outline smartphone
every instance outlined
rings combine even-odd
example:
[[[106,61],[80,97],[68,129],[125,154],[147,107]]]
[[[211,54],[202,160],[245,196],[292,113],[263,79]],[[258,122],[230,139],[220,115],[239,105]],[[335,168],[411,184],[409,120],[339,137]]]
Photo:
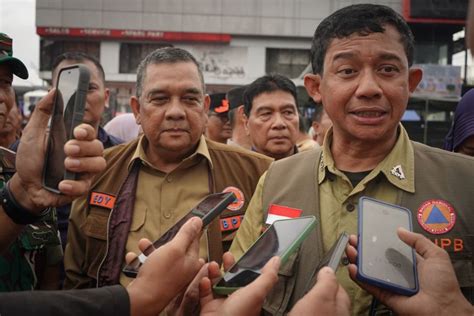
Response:
[[[319,262],[308,281],[306,286],[305,293],[306,293],[313,287],[316,282],[317,278],[317,274],[321,268],[327,266],[331,268],[335,273],[338,268],[342,257],[345,252],[346,247],[349,240],[349,235],[345,232],[343,232],[329,250],[323,257]]]
[[[313,215],[304,217],[275,221],[255,242],[231,268],[224,275],[214,286],[213,290],[216,294],[227,295],[242,287],[246,286],[256,279],[260,274],[263,267],[273,256],[280,256],[282,265],[286,262],[288,258],[299,246],[309,234],[316,224],[316,219]]]
[[[73,137],[73,131],[76,126],[82,123],[84,112],[90,77],[88,69],[83,65],[78,64],[63,68],[59,71],[56,87],[56,91],[53,104],[52,115],[50,119],[47,142],[47,149],[45,153],[45,161],[43,169],[43,187],[55,193],[60,193],[58,186],[61,181],[65,179],[76,180],[76,174],[65,169],[64,164],[65,157],[64,148],[65,143]]]
[[[182,226],[192,217],[197,216],[201,218],[203,222],[203,228],[209,224],[226,209],[227,206],[235,201],[237,196],[232,192],[223,192],[209,195],[196,205],[196,206],[169,229],[156,241],[134,260],[123,268],[122,272],[129,277],[136,277],[141,266],[146,260],[148,256],[156,249],[172,240]]]
[[[408,209],[381,201],[366,197],[361,197],[359,201],[358,214],[358,228],[359,232],[358,245],[358,255],[357,262],[358,268],[357,277],[360,281],[377,286],[402,295],[410,296],[416,294],[419,288],[418,281],[416,263],[416,255],[414,250],[399,239],[397,232],[397,228],[402,227],[412,232],[411,213]]]

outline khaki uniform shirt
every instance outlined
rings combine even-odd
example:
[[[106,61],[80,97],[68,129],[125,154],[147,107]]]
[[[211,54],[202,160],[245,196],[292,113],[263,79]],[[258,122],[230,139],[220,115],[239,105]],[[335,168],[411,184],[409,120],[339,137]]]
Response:
[[[414,153],[412,145],[405,130],[401,128],[397,142],[389,155],[359,183],[354,188],[346,175],[336,168],[330,149],[332,138],[332,128],[328,133],[324,144],[318,181],[319,185],[320,207],[320,214],[324,251],[328,251],[343,231],[352,234],[357,234],[357,208],[359,197],[366,195],[391,203],[396,203],[400,190],[414,193]],[[240,257],[250,246],[260,234],[266,217],[266,212],[262,208],[262,196],[265,173],[260,180],[249,206],[244,220],[230,249],[236,258]],[[336,273],[338,280],[348,293],[352,303],[353,314],[367,314],[370,306],[371,297],[349,278],[347,269],[340,267]],[[391,173],[401,171],[404,179],[394,177]]]
[[[139,240],[145,236],[154,236],[158,238],[190,211],[201,199],[209,193],[209,185],[201,185],[209,182],[209,164],[212,166],[206,141],[202,138],[196,151],[190,156],[182,161],[177,168],[168,173],[160,171],[149,162],[144,149],[146,139],[142,136],[135,152],[129,164],[130,169],[135,159],[140,159],[142,163],[138,179],[135,204],[131,226],[126,245],[126,252],[140,253],[137,245]],[[200,256],[207,259],[207,247],[206,234],[203,234],[200,247]],[[124,287],[133,280],[121,273],[120,282]]]

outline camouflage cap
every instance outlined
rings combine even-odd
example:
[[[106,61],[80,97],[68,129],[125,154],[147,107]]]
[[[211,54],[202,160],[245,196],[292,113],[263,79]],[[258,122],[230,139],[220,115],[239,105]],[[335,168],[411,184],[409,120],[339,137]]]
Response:
[[[0,64],[5,64],[9,65],[13,73],[22,79],[28,79],[28,71],[25,65],[18,59],[13,56],[13,46],[12,44],[13,40],[7,35],[3,33],[0,33]]]

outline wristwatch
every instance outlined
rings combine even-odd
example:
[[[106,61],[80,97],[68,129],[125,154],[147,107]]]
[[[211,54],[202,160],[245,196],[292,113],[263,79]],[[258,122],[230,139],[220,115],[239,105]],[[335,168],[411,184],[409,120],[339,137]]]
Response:
[[[50,208],[47,208],[37,215],[33,214],[29,211],[23,208],[15,199],[11,193],[9,187],[9,183],[7,182],[4,187],[4,188],[0,190],[0,203],[5,213],[14,223],[21,225],[25,225],[35,223],[50,211]]]

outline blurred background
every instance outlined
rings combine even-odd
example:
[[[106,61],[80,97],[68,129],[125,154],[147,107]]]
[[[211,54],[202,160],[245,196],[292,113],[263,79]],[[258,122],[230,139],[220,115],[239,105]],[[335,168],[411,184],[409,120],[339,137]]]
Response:
[[[37,101],[50,86],[52,63],[56,56],[66,51],[84,51],[99,58],[106,73],[107,86],[111,91],[110,105],[103,118],[103,124],[119,113],[130,112],[128,101],[134,90],[137,64],[150,52],[162,46],[174,46],[188,49],[201,64],[209,93],[224,92],[234,87],[246,84],[267,73],[277,72],[292,78],[299,88],[299,107],[305,117],[310,118],[314,109],[306,106],[307,95],[302,84],[302,77],[309,71],[311,38],[316,27],[323,18],[340,8],[352,4],[368,2],[387,5],[404,15],[416,38],[415,63],[424,69],[424,78],[411,100],[402,122],[407,129],[412,139],[440,147],[451,125],[452,114],[460,97],[474,82],[474,69],[465,44],[465,22],[468,0],[382,0],[376,1],[318,0],[67,0],[0,0],[0,30],[14,38],[14,55],[25,62],[31,77],[26,81],[16,78],[14,83],[22,110],[27,115]]]

